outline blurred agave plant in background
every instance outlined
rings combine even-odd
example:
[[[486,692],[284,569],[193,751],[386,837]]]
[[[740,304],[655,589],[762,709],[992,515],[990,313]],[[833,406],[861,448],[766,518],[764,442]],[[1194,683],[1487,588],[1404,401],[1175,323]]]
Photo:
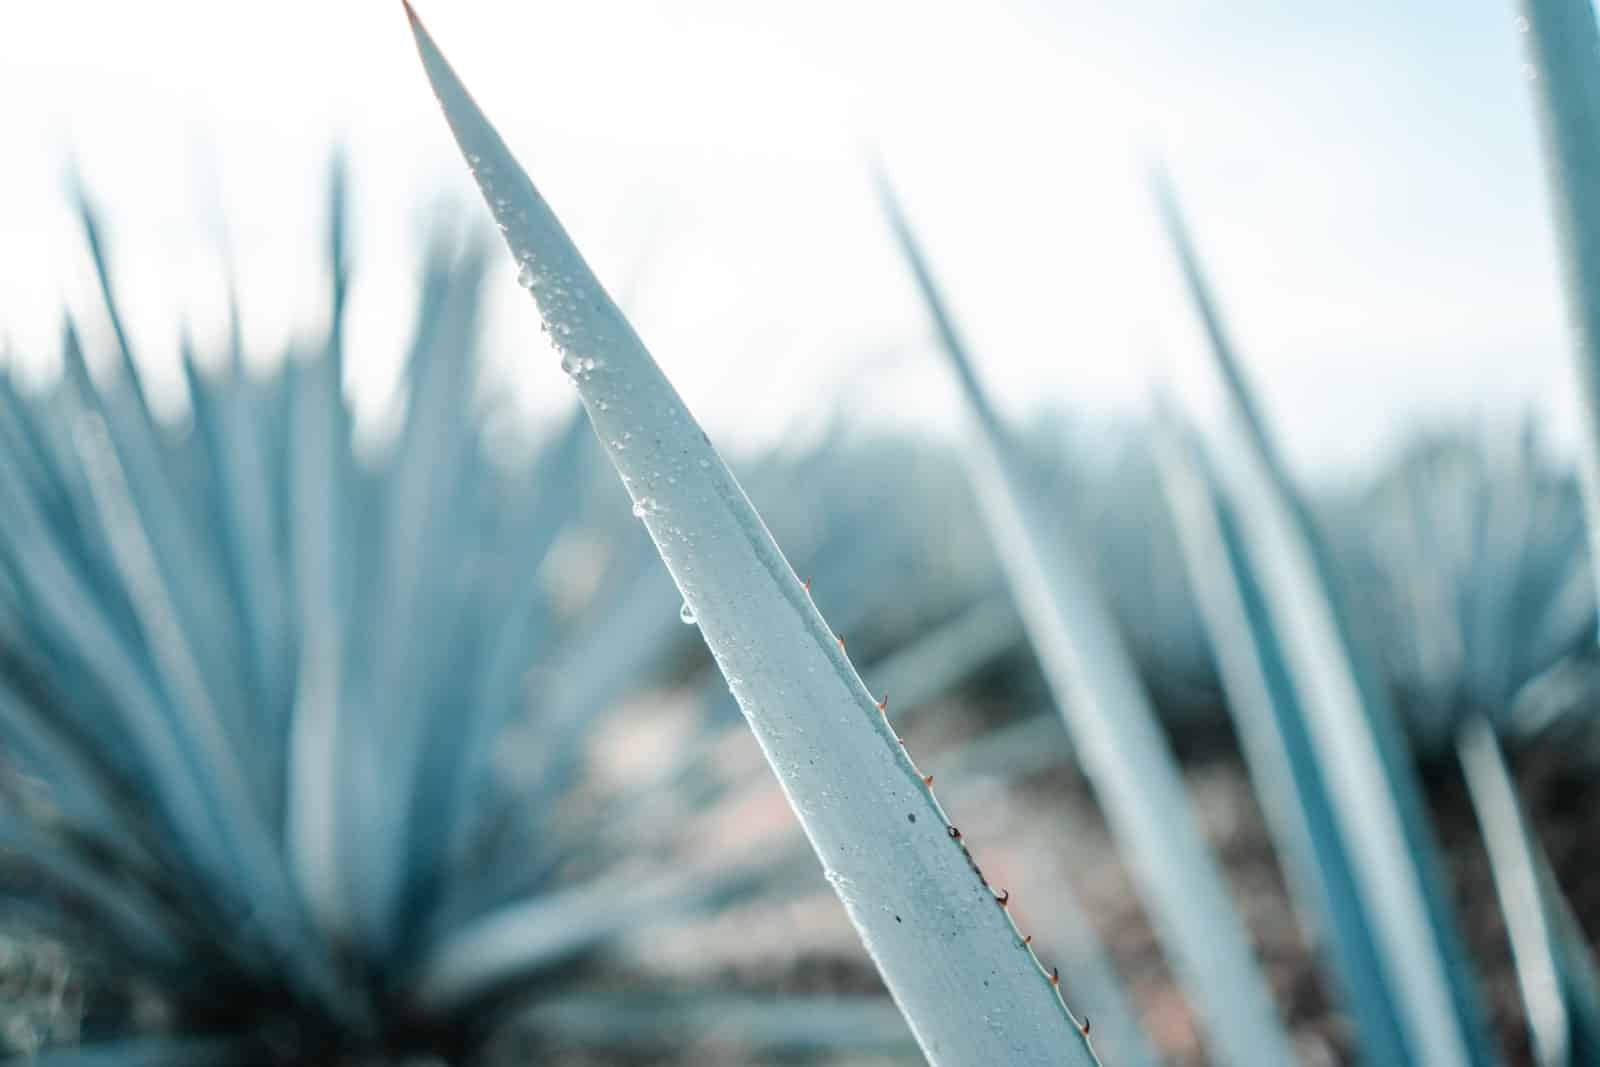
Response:
[[[1407,712],[1411,734],[1423,751],[1437,751],[1473,715],[1489,715],[1506,738],[1524,741],[1556,726],[1553,706],[1518,703],[1522,688],[1566,661],[1584,658],[1593,641],[1595,618],[1581,498],[1574,477],[1554,462],[1529,426],[1521,432],[1438,431],[1417,437],[1372,486],[1356,496],[1330,502],[1326,509],[1352,590],[1368,602],[1362,614],[1378,627],[1387,673]]]
[[[91,375],[77,328],[64,330],[61,383],[41,394],[0,378],[0,732],[6,755],[0,845],[4,927],[36,935],[16,942],[8,975],[35,969],[52,981],[33,1013],[11,1014],[5,1039],[19,1052],[70,1039],[64,1062],[300,1064],[465,1062],[508,1027],[558,1044],[569,1025],[589,1044],[690,1040],[697,1029],[734,1029],[760,1044],[763,1002],[683,999],[612,1012],[595,960],[629,932],[784,881],[788,868],[768,855],[692,852],[687,835],[605,790],[592,761],[598,718],[684,646],[677,599],[635,530],[589,521],[585,423],[573,418],[524,469],[511,470],[484,451],[476,391],[482,242],[437,240],[428,252],[406,374],[410,403],[400,430],[375,459],[358,456],[342,391],[343,178],[336,168],[330,233],[331,311],[326,338],[263,377],[244,369],[238,332],[211,372],[185,350],[190,422],[174,427],[153,417],[116,308],[96,217],[84,200],[81,211],[119,352],[111,374]],[[882,997],[811,1004],[813,1033],[903,1048],[904,1028]],[[787,1044],[807,1043],[786,1016]],[[494,748],[515,722],[520,740]]]

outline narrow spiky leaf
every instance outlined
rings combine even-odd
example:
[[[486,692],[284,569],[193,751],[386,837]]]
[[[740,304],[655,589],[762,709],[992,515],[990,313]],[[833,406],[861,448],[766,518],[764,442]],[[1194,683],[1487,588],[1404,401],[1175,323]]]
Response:
[[[1564,915],[1567,905],[1549,874],[1541,849],[1526,823],[1498,738],[1486,719],[1469,720],[1458,741],[1458,754],[1470,797],[1480,825],[1507,928],[1535,1054],[1541,1067],[1562,1067],[1600,1062],[1600,989],[1588,944]]]
[[[422,61],[458,143],[505,236],[609,457],[733,690],[829,877],[927,1056],[934,1064],[1087,1064],[1095,1062],[1084,1039],[1003,909],[998,908],[966,850],[735,479],[499,136],[488,123],[408,7]]]
[[[1189,292],[1208,337],[1211,356],[1225,388],[1238,431],[1246,442],[1241,465],[1241,530],[1251,560],[1259,569],[1274,632],[1280,635],[1298,699],[1310,724],[1316,754],[1332,793],[1341,836],[1353,853],[1367,913],[1383,945],[1382,963],[1399,1000],[1412,1059],[1442,1066],[1493,1063],[1470,971],[1458,942],[1448,896],[1438,874],[1437,850],[1423,810],[1415,769],[1387,693],[1353,637],[1328,553],[1282,462],[1223,325],[1169,185],[1156,175],[1157,201]]]
[[[1292,1054],[1249,942],[1195,821],[1174,759],[1128,653],[1079,553],[1067,538],[1046,536],[1042,507],[1016,460],[1015,444],[990,404],[925,258],[882,174],[878,177],[886,213],[932,317],[975,424],[968,453],[972,482],[1012,592],[1085,772],[1096,787],[1117,840],[1131,865],[1145,906],[1218,1058],[1229,1063],[1289,1063]]]
[[[1519,26],[1523,33],[1543,129],[1547,172],[1557,233],[1562,247],[1583,440],[1578,452],[1578,464],[1585,497],[1591,558],[1600,561],[1600,62],[1600,33],[1592,0],[1523,0]]]
[[[1406,1048],[1373,930],[1361,902],[1351,858],[1340,837],[1322,772],[1312,752],[1313,742],[1293,690],[1279,641],[1271,627],[1260,586],[1240,544],[1236,518],[1217,494],[1199,442],[1165,412],[1158,421],[1157,456],[1190,577],[1217,658],[1230,712],[1290,886],[1307,902],[1356,1021],[1367,1063],[1400,1063],[1407,1058]]]

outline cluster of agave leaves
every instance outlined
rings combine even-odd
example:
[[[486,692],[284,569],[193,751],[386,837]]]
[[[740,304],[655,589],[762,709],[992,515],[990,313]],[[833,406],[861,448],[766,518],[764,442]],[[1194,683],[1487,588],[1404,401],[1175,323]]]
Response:
[[[177,428],[153,417],[116,306],[94,213],[82,212],[114,339],[109,368],[92,375],[76,328],[63,330],[61,382],[39,395],[0,377],[0,731],[7,759],[0,827],[5,923],[58,937],[103,995],[63,1063],[470,1062],[512,1032],[536,1043],[671,1046],[707,1030],[786,1053],[921,1050],[932,1062],[1092,1062],[1087,1015],[1117,1063],[1154,1062],[1108,967],[1063,889],[1061,970],[1040,965],[890,727],[1027,643],[1220,1061],[1285,1062],[1288,1047],[1213,864],[1198,841],[1151,703],[1177,713],[1220,681],[1315,941],[1339,974],[1369,1062],[1493,1063],[1440,893],[1398,725],[1417,746],[1461,759],[1496,867],[1542,1063],[1581,1062],[1595,1050],[1593,976],[1507,785],[1500,740],[1544,730],[1582,694],[1595,607],[1576,485],[1530,443],[1445,434],[1405,455],[1370,492],[1326,502],[1313,522],[1276,458],[1170,197],[1167,217],[1247,441],[1245,474],[1225,476],[1175,415],[1125,438],[1104,466],[1064,458],[1061,433],[1018,434],[996,418],[907,222],[885,201],[975,419],[975,443],[954,452],[829,432],[817,448],[751,461],[746,482],[795,570],[500,142],[420,28],[423,62],[585,402],[526,465],[508,469],[484,450],[475,337],[487,249],[441,239],[427,257],[398,433],[376,457],[358,455],[342,394],[343,182],[334,182],[328,335],[261,377],[244,370],[239,338],[209,360],[184,352],[190,420]],[[701,813],[771,795],[766,771],[723,756],[748,736],[737,701],[910,1027],[882,997],[761,998],[735,988],[641,990],[629,947],[689,915],[814,886],[799,835],[709,849]],[[977,767],[1017,775],[1036,766],[1053,715],[999,730],[941,767],[941,781]],[[606,747],[628,746],[652,701],[683,707],[674,740],[626,776],[607,771]],[[596,459],[606,451],[657,547],[652,549]],[[693,658],[697,621],[723,677]],[[840,636],[875,687],[863,689]]]
[[[484,447],[477,330],[485,248],[440,237],[429,248],[406,372],[407,417],[377,456],[362,453],[341,390],[344,181],[334,171],[328,333],[260,374],[246,369],[238,333],[208,358],[184,348],[189,419],[173,425],[153,415],[116,308],[99,219],[86,198],[79,205],[111,329],[64,328],[60,379],[42,391],[0,373],[5,503],[0,734],[5,740],[4,875],[8,926],[58,937],[98,998],[69,1055],[125,1062],[308,1060],[422,1049],[459,1056],[527,1015],[590,1040],[670,1044],[702,1026],[784,1048],[906,1046],[906,1032],[884,1003],[785,1001],[781,1028],[741,996],[613,1005],[614,997],[550,998],[548,975],[581,992],[602,949],[637,929],[775,890],[793,868],[719,856],[710,868],[678,873],[694,808],[731,791],[715,779],[715,752],[739,728],[720,677],[682,673],[692,639],[676,594],[598,459],[586,421],[570,417],[528,461],[508,466]],[[834,622],[858,635],[904,713],[1022,648],[1023,634],[976,528],[935,518],[970,513],[949,456],[912,441],[851,441],[841,430],[820,447],[755,459],[749,479],[797,560],[809,562]],[[686,690],[700,711],[687,748],[632,789],[594,773],[592,750],[611,713],[655,687]],[[1146,530],[1153,496],[1135,514],[1108,488],[1094,522]],[[40,1027],[61,1024],[67,971],[49,974]],[[113,350],[88,361],[81,336],[100,333]],[[1205,658],[1194,630],[1181,655]],[[19,1031],[10,1040],[24,1049],[43,1036]],[[1066,480],[1041,456],[1041,478]]]
[[[73,967],[98,995],[67,1062],[333,1063],[375,1054],[464,1056],[538,1004],[540,1032],[605,1032],[610,1040],[670,1041],[701,1003],[639,1004],[608,1018],[613,996],[584,994],[603,949],[639,928],[796,879],[772,854],[690,855],[693,837],[640,803],[641,791],[597,786],[593,748],[601,715],[675,670],[693,633],[680,619],[680,601],[610,482],[598,482],[587,423],[572,417],[529,462],[509,468],[486,451],[476,393],[483,242],[437,240],[428,253],[406,371],[407,411],[400,430],[376,457],[361,454],[341,391],[344,181],[334,174],[329,332],[263,376],[245,368],[238,336],[208,360],[184,350],[189,419],[175,426],[153,416],[116,309],[95,212],[80,205],[114,340],[109,366],[91,374],[76,325],[64,327],[61,380],[41,393],[1,376],[0,725],[6,768],[0,831],[6,926],[43,931],[72,948]],[[904,1027],[875,1003],[811,1006],[863,1040],[905,1044]],[[768,1023],[745,999],[717,1002],[759,1042]],[[720,692],[694,679],[714,726]],[[836,514],[835,539],[863,515]]]

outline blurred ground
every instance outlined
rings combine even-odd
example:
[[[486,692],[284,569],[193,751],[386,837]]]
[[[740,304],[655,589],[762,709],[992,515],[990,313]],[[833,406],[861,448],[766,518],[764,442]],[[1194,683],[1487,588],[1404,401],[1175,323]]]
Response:
[[[1350,1063],[1350,1023],[1330,1001],[1324,970],[1317,968],[1293,915],[1241,757],[1229,738],[1217,738],[1190,753],[1184,766],[1196,812],[1223,867],[1306,1065]],[[1043,825],[1062,806],[1081,810],[1094,834],[1078,834],[1073,883],[1136,1000],[1146,1028],[1176,1064],[1206,1064],[1187,1006],[1173,985],[1124,867],[1117,861],[1082,778],[1055,772],[1037,775],[1017,789],[1016,802]],[[1468,953],[1478,967],[1482,997],[1509,1064],[1532,1064],[1531,1050],[1499,905],[1465,786],[1453,765],[1429,766],[1425,781],[1435,827],[1449,873]],[[1571,765],[1562,746],[1547,744],[1522,753],[1516,761],[1522,796],[1563,887],[1593,946],[1600,940],[1600,871],[1591,860],[1600,846],[1600,785],[1586,767]]]
[[[1064,878],[1092,920],[1140,1013],[1141,1023],[1174,1065],[1206,1065],[1195,1024],[1169,973],[1083,778],[1060,765],[1005,785],[979,776],[950,785],[948,803],[995,883],[1019,888],[1013,911],[1024,929],[1037,929],[1044,958],[1060,934],[1051,920],[1051,878]],[[1350,1063],[1350,1021],[1338,1011],[1293,915],[1244,766],[1230,735],[1214,730],[1181,738],[1179,748],[1195,812],[1224,869],[1306,1066]],[[819,891],[779,905],[749,905],[652,938],[648,962],[618,982],[650,989],[717,976],[759,995],[874,992],[882,988],[835,902],[818,879]],[[1509,1065],[1533,1063],[1499,905],[1465,788],[1453,765],[1436,763],[1426,768],[1425,785],[1470,955],[1477,965],[1483,1000]],[[1514,760],[1526,808],[1592,946],[1600,942],[1600,870],[1590,858],[1600,852],[1600,784],[1589,765],[1570,756],[1588,747],[1563,736],[1519,752]],[[70,1041],[94,1000],[55,944],[0,939],[0,1042],[18,1051],[47,1038]],[[492,1060],[513,1064],[536,1052],[541,1062],[571,1067],[759,1064],[769,1062],[712,1035],[685,1048],[623,1055],[542,1046],[534,1035],[500,1043]],[[971,714],[935,718],[922,733],[931,749],[953,742],[976,725]],[[862,1067],[908,1062],[885,1054],[839,1061]],[[1100,1048],[1106,1067],[1116,1067],[1112,1050]]]
[[[1037,941],[1048,963],[1052,938],[1049,875],[1064,876],[1102,938],[1149,1033],[1173,1064],[1194,1067],[1208,1063],[1188,1008],[1173,982],[1124,866],[1119,862],[1085,780],[1073,770],[1059,768],[1036,773],[1015,784],[955,791],[949,805],[996,885],[1029,884],[1029,895],[1018,894],[1012,907],[1024,929],[1042,930]],[[1351,1021],[1335,1008],[1328,985],[1296,920],[1241,758],[1231,736],[1216,732],[1182,739],[1181,755],[1196,814],[1221,862],[1304,1063],[1310,1067],[1351,1063]],[[1477,966],[1482,1000],[1508,1065],[1532,1065],[1531,1051],[1502,916],[1471,806],[1457,768],[1438,761],[1425,769],[1425,787],[1469,954]],[[881,989],[831,900],[819,894],[809,911],[792,907],[783,915],[722,917],[710,942],[693,935],[699,951],[733,959],[743,984],[777,993]],[[1564,736],[1519,752],[1514,761],[1525,806],[1591,945],[1600,944],[1600,870],[1590,858],[1600,851],[1600,786],[1588,761],[1576,762],[1570,753],[1588,748]],[[644,1057],[638,1063],[749,1063],[749,1058],[708,1049],[686,1060]],[[790,947],[789,963],[775,971],[769,961]],[[1113,1053],[1100,1047],[1106,1067],[1116,1067]],[[572,1064],[615,1061],[570,1058]],[[881,1061],[855,1058],[861,1067]]]

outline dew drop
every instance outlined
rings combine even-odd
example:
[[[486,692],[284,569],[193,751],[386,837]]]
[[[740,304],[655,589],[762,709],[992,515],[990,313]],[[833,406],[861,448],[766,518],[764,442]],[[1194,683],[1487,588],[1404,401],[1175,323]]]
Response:
[[[524,288],[530,289],[533,288],[536,280],[532,260],[522,262],[518,272],[517,279],[518,284]]]
[[[656,509],[656,503],[653,497],[646,496],[641,498],[634,503],[632,507],[632,514],[637,518],[643,518],[648,514]]]
[[[679,617],[682,622],[687,625],[694,625],[697,620],[693,609],[686,600],[682,605],[679,613]],[[641,514],[636,504],[635,509],[636,516]]]

